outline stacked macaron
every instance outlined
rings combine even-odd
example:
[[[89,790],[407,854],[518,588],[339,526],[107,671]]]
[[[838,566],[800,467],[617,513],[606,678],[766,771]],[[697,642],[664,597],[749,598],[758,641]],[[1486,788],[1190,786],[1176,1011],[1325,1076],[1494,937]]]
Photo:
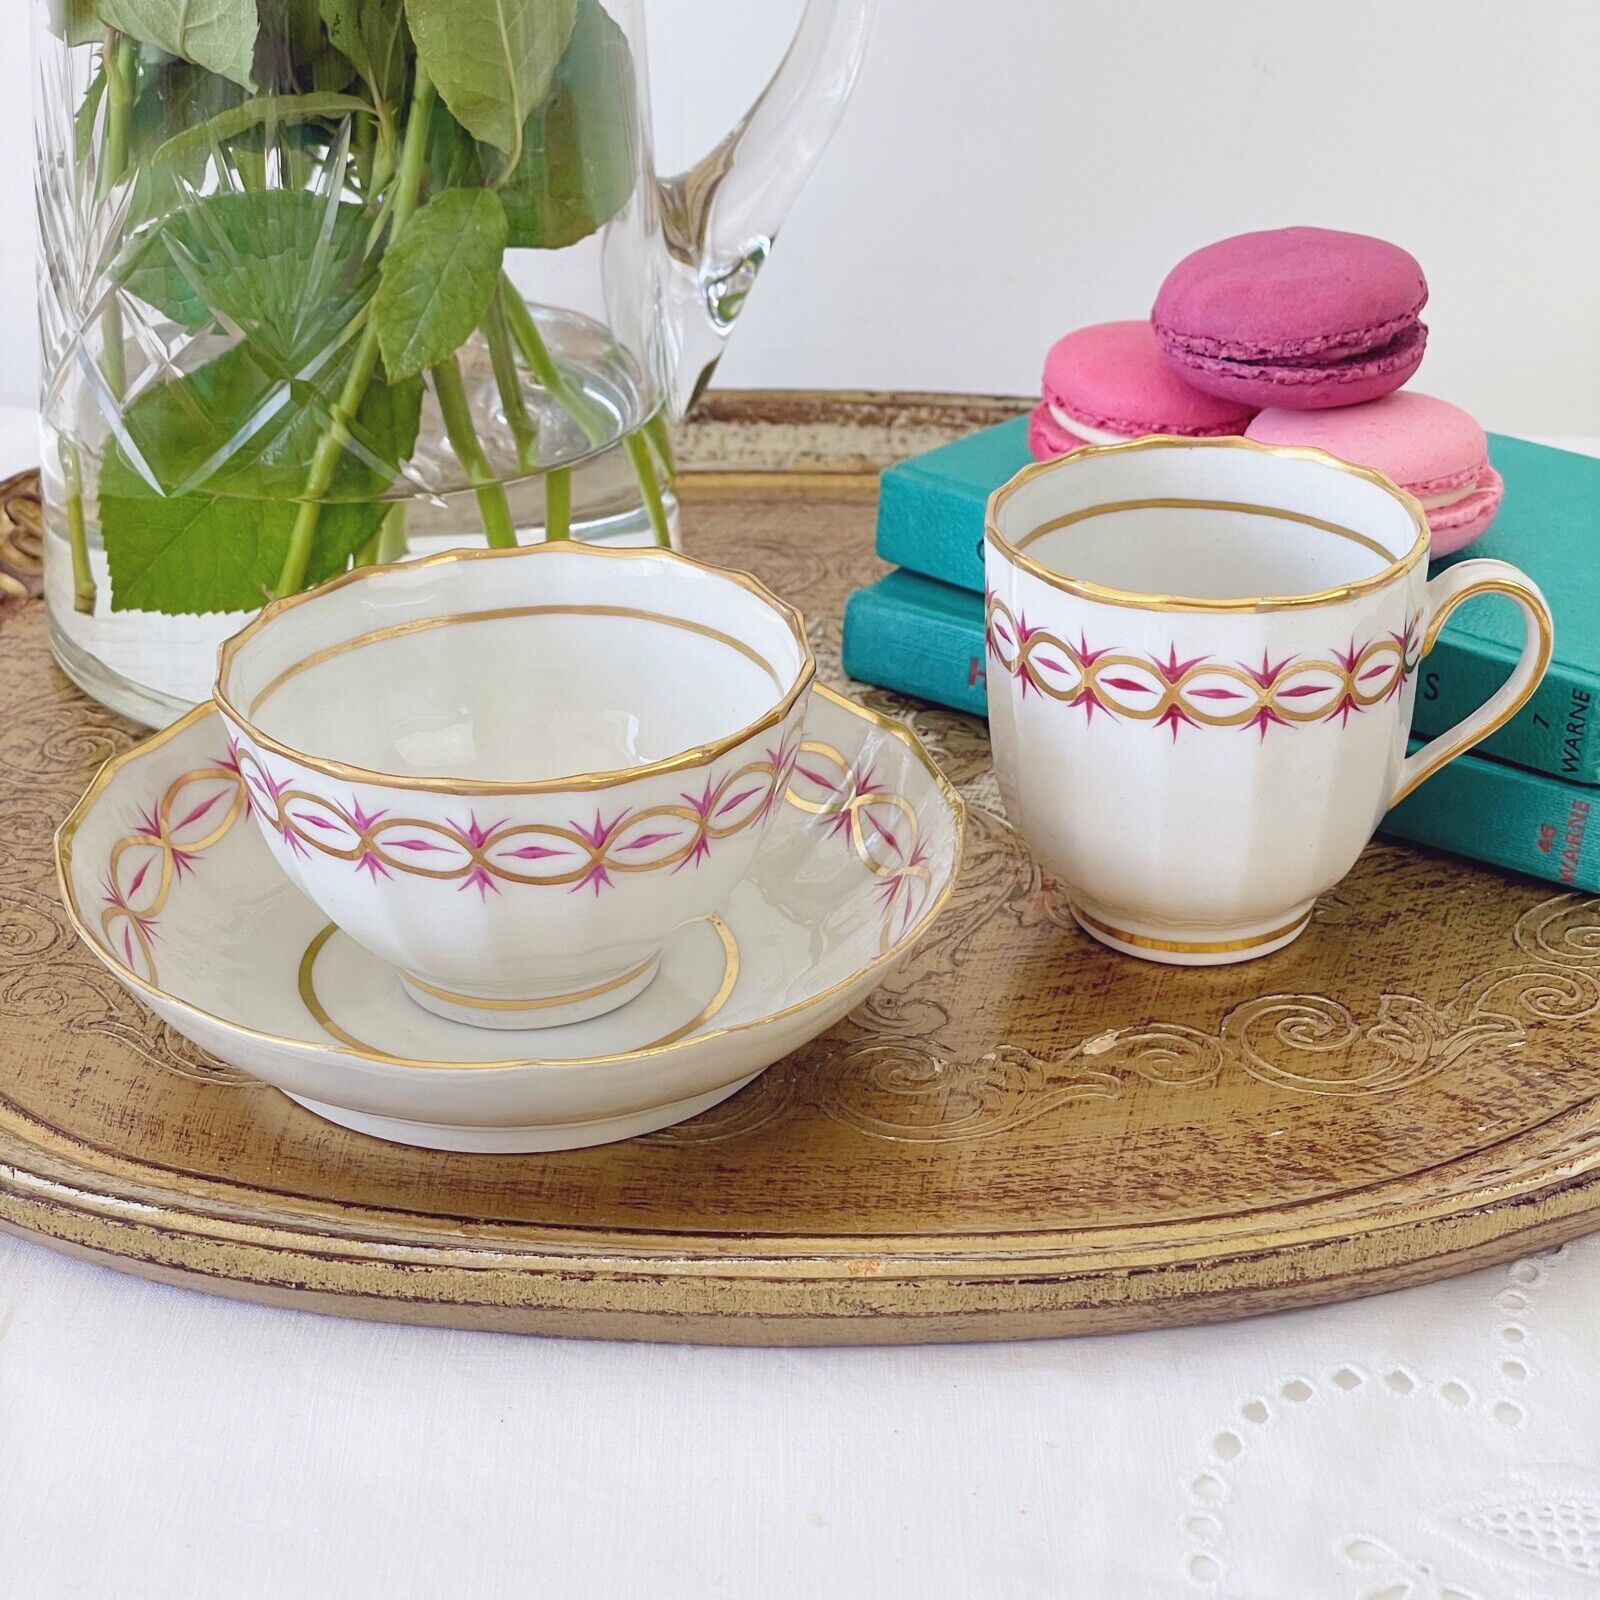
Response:
[[[1169,273],[1157,296],[1150,320],[1165,357],[1180,374],[1203,391],[1259,408],[1324,409],[1375,400],[1399,388],[1418,370],[1428,334],[1419,316],[1429,293],[1421,268],[1410,254],[1384,240],[1318,228],[1293,227],[1229,238],[1190,254]]]
[[[1383,473],[1423,502],[1438,556],[1460,548],[1486,530],[1499,507],[1504,485],[1490,464],[1483,429],[1460,408],[1417,392],[1398,393],[1422,363],[1428,330],[1419,318],[1429,291],[1420,266],[1409,253],[1380,239],[1324,229],[1295,227],[1241,235],[1200,249],[1177,264],[1162,285],[1148,323],[1107,323],[1080,330],[1057,342],[1046,361],[1042,403],[1030,417],[1029,447],[1037,458],[1154,432],[1196,437],[1238,434],[1272,444],[1315,446]]]
[[[1114,443],[1154,432],[1200,437],[1239,435],[1259,408],[1211,395],[1185,381],[1164,358],[1155,333],[1147,321],[1116,321],[1081,328],[1057,341],[1047,356],[1043,378],[1043,400],[1030,417],[1029,442],[1033,454],[1041,459],[1092,444]]]
[[[1353,463],[1375,469],[1419,500],[1429,523],[1433,557],[1458,551],[1486,531],[1501,506],[1504,482],[1489,461],[1485,431],[1467,412],[1442,400],[1412,391],[1401,391],[1358,405],[1313,412],[1276,408],[1263,410],[1245,430],[1246,437],[1265,443],[1317,447]]]

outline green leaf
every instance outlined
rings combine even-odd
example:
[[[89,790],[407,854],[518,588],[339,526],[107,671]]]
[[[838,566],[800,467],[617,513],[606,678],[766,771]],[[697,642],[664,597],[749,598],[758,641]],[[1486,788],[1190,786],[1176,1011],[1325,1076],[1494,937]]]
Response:
[[[136,164],[151,157],[172,139],[189,128],[242,105],[247,95],[236,82],[173,57],[158,63],[143,63],[137,75],[134,101],[130,112],[129,157]]]
[[[104,37],[106,26],[97,16],[95,0],[49,0],[47,16],[50,30],[72,47],[94,42]]]
[[[510,248],[562,249],[596,232],[625,205],[634,188],[639,133],[633,61],[626,37],[596,0],[578,0],[576,26],[546,96],[526,122],[520,159],[508,174],[500,153],[475,141],[442,106],[436,106],[429,147],[431,175],[436,186],[495,186],[508,215]]]
[[[395,106],[404,100],[410,63],[411,40],[405,17],[403,0],[319,0],[320,12],[333,44],[349,59],[379,105]]]
[[[413,376],[451,356],[482,322],[500,280],[508,229],[504,208],[494,194],[484,189],[446,189],[417,211],[385,252],[373,310],[385,367],[392,379]]]
[[[132,146],[136,191],[129,213],[134,220],[156,217],[185,202],[202,183],[210,161],[229,166],[235,151],[247,149],[258,152],[277,144],[287,145],[292,135],[313,139],[321,129],[351,115],[374,115],[372,107],[360,98],[334,93],[259,97],[246,102],[236,84],[176,62],[166,71],[190,73],[190,83],[142,90],[135,106],[135,133]]]
[[[552,77],[574,29],[577,0],[406,0],[406,9],[418,56],[454,117],[472,136],[518,160],[526,120],[548,91]]]
[[[196,331],[216,327],[240,331],[277,370],[295,372],[336,341],[372,292],[376,271],[366,258],[366,226],[361,209],[297,189],[218,193],[187,204],[141,235],[128,250],[118,276],[129,290],[181,326]]]
[[[253,88],[253,65],[259,26],[255,0],[99,0],[99,11],[104,24],[144,43],[151,44],[248,88]]]
[[[624,207],[634,188],[639,135],[634,66],[626,36],[596,0],[579,0],[576,25],[548,93],[526,124],[521,158],[499,191],[509,218],[513,248],[565,248],[596,231]]]
[[[114,608],[175,614],[256,609],[280,573],[310,463],[349,364],[335,361],[313,380],[289,382],[264,370],[247,347],[239,346],[188,375],[144,392],[125,414],[127,442],[114,444],[102,468],[99,503]],[[321,514],[307,576],[313,584],[335,574],[377,530],[388,507],[379,499],[416,446],[421,404],[421,382],[391,385],[375,379],[350,430],[356,448],[345,451]]]
[[[375,115],[372,107],[359,97],[330,92],[297,95],[260,97],[225,111],[166,140],[150,157],[152,165],[176,169],[195,156],[203,156],[258,128],[287,127],[308,122],[335,121],[350,115]]]
[[[99,109],[107,90],[107,77],[103,63],[97,70],[74,117],[74,146],[76,163],[80,167],[85,163],[93,143]]]
[[[356,75],[352,62],[335,45],[324,25],[317,0],[272,0],[270,5],[262,5],[260,34],[255,55],[255,80],[265,93],[335,92],[347,89]]]
[[[162,212],[181,197],[174,180],[181,176],[192,187],[203,179],[208,151],[197,150],[181,165],[155,167],[153,157],[171,140],[189,127],[241,106],[246,91],[224,77],[173,57],[158,63],[143,63],[137,75],[136,91],[129,118],[128,149],[134,194],[130,204],[127,226]]]

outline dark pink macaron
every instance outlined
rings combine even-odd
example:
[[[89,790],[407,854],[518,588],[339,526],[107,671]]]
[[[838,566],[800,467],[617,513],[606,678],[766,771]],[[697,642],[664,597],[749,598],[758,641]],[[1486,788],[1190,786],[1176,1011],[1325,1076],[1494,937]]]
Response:
[[[1153,433],[1201,437],[1241,434],[1256,408],[1211,396],[1188,385],[1163,358],[1150,324],[1139,321],[1116,321],[1089,326],[1064,336],[1053,345],[1044,364],[1043,400],[1030,417],[1029,448],[1035,458],[1044,459],[1092,444],[1114,443]]]
[[[1246,436],[1268,444],[1318,447],[1355,464],[1376,470],[1421,501],[1430,527],[1432,556],[1442,556],[1462,548],[1486,531],[1498,511],[1504,495],[1503,479],[1489,461],[1486,436],[1481,426],[1461,408],[1424,394],[1406,390],[1363,405],[1311,413],[1274,409],[1263,411],[1248,428]]]
[[[1428,333],[1419,316],[1429,293],[1420,265],[1407,251],[1374,237],[1312,227],[1293,227],[1235,236],[1194,252],[1168,273],[1150,318],[1166,358],[1188,382],[1215,396],[1255,406],[1308,410],[1352,405],[1376,399],[1401,387],[1418,370]]]

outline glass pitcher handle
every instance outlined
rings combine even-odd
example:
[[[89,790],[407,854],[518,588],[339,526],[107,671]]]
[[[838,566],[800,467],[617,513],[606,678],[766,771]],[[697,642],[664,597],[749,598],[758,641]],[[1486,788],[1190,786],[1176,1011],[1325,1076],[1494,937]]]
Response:
[[[708,384],[738,316],[784,218],[837,127],[856,82],[880,0],[809,0],[792,44],[773,77],[745,117],[723,141],[689,171],[661,181],[660,195],[667,252],[667,289],[673,414],[681,418]]]

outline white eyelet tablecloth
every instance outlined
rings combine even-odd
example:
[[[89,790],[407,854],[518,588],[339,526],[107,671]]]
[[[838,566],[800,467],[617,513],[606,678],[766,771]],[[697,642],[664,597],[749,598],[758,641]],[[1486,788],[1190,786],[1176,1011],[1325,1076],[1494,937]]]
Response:
[[[1199,1600],[1577,1600],[1600,1596],[1600,1240],[1439,1285],[1331,1308],[1203,1329],[1009,1346],[798,1352],[582,1344],[377,1326],[264,1310],[145,1284],[0,1236],[0,1600],[405,1600],[418,1596],[627,1600],[901,1600]],[[32,423],[0,413],[0,473],[29,459]]]

